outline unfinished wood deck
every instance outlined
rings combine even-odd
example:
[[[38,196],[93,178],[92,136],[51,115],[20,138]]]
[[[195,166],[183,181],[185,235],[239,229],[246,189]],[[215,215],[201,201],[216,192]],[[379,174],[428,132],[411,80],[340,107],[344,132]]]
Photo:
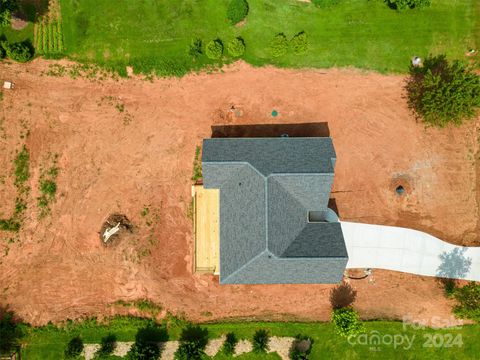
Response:
[[[194,185],[192,188],[192,194],[194,201],[194,234],[195,238],[194,261],[194,271],[201,273],[210,273],[219,274],[219,202],[220,194],[218,189],[205,189],[200,185]]]

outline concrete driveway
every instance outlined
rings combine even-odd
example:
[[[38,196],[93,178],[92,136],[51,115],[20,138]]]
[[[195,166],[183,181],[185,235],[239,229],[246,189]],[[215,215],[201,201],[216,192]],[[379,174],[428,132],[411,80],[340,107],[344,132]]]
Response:
[[[452,245],[426,233],[406,228],[358,223],[346,222],[341,222],[341,224],[349,258],[347,268],[378,268],[429,276],[480,281],[480,247],[465,247]]]

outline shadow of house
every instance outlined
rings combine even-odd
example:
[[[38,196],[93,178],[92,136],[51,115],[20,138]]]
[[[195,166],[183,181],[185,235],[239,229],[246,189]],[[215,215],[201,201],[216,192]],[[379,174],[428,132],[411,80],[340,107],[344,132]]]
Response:
[[[330,135],[329,127],[327,122],[318,122],[316,123],[282,124],[263,124],[241,125],[215,125],[211,127],[212,132],[211,137],[214,138],[245,138],[279,137],[283,136],[294,137],[329,137]]]
[[[437,270],[437,276],[443,278],[457,279],[461,279],[465,277],[469,272],[472,264],[472,259],[464,255],[467,249],[465,248],[456,248],[449,252],[446,251],[439,255],[441,263]]]

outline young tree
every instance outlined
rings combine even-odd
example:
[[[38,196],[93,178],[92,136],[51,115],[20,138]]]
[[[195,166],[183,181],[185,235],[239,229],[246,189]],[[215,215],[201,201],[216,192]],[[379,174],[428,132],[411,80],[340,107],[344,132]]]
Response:
[[[95,358],[99,358],[100,359],[103,357],[110,355],[114,350],[116,346],[116,336],[113,334],[109,334],[101,339],[101,345],[100,347],[95,354]]]
[[[255,331],[253,338],[253,348],[254,352],[265,352],[268,350],[269,334],[266,330],[262,329]]]
[[[331,305],[333,309],[338,309],[351,306],[356,298],[357,292],[353,289],[351,285],[347,283],[342,283],[331,290],[330,295],[330,299]]]
[[[18,326],[14,319],[14,313],[10,311],[4,309],[0,309],[0,354],[8,354],[18,346],[20,338],[24,335],[21,330]]]
[[[450,64],[444,55],[433,57],[428,57],[424,62],[422,67],[411,67],[410,74],[406,87],[408,98],[408,104],[425,122],[433,125],[443,127],[450,123],[458,125],[462,123],[463,120],[475,117],[480,106],[480,77],[474,71],[457,60]]]
[[[66,350],[65,348],[64,354],[66,359],[75,359],[79,357],[84,348],[83,340],[79,337],[81,336],[77,336],[73,338],[72,338],[67,345]]]
[[[227,333],[225,341],[222,348],[223,353],[230,356],[234,354],[235,348],[238,342],[238,340],[235,334],[231,332],[229,333]]]
[[[183,329],[180,338],[180,345],[174,355],[176,360],[201,360],[204,353],[204,350],[208,342],[208,330],[197,326],[192,326],[190,325]]]

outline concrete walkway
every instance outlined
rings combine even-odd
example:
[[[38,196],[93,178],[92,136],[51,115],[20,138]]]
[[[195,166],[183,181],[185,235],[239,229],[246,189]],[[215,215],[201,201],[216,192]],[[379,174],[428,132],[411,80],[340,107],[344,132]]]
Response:
[[[480,247],[465,247],[452,245],[426,233],[406,228],[347,222],[341,222],[341,224],[349,258],[347,268],[375,268],[391,270],[429,276],[480,281]]]

